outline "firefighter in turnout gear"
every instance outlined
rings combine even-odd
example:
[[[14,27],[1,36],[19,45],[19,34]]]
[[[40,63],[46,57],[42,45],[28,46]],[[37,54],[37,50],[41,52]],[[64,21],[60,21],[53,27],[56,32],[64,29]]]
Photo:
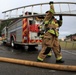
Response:
[[[62,56],[61,52],[59,48],[59,40],[58,42],[59,31],[58,33],[59,23],[61,26],[60,22],[57,21],[54,17],[54,13],[55,13],[54,9],[53,2],[48,3],[50,4],[50,9],[47,13],[44,19],[45,29],[46,29],[44,35],[43,34],[42,45],[42,49],[39,54],[37,58],[37,62],[38,61],[42,62],[49,53],[50,53],[51,49],[52,49],[55,55],[56,59],[56,63],[64,63],[63,59],[62,61]],[[60,15],[60,17],[61,17],[61,16]]]
[[[57,29],[59,33],[59,28],[62,26],[62,15],[59,15],[59,20],[55,20],[57,19],[54,17],[53,17],[56,23],[57,22],[58,23],[58,27],[60,27]],[[51,57],[52,55],[52,49],[47,55],[47,57]],[[61,46],[59,44],[59,49],[61,52]],[[47,11],[46,14],[47,15],[49,11]]]

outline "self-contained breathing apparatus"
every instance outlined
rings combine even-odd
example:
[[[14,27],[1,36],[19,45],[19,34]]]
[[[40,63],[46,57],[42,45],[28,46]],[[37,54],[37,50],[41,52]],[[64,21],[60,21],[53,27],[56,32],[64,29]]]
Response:
[[[40,30],[38,34],[38,36],[42,37],[46,31],[47,33],[47,31],[51,29],[48,27],[47,28],[48,25],[51,21],[54,17],[52,17],[52,19],[51,19],[46,23],[43,21],[41,25],[39,26],[39,30]]]
[[[55,19],[54,15],[48,22],[47,24],[43,21],[41,25],[39,26],[39,30],[40,30],[38,34],[38,36],[42,37],[44,34],[46,32],[51,29],[54,30],[54,33],[55,31],[55,29],[54,28],[50,28],[46,26],[53,20],[51,19]],[[59,15],[59,20],[57,20],[58,26],[60,27],[62,24],[62,15]],[[59,28],[57,28],[58,32],[59,30]],[[55,34],[56,34],[57,33],[55,33]]]

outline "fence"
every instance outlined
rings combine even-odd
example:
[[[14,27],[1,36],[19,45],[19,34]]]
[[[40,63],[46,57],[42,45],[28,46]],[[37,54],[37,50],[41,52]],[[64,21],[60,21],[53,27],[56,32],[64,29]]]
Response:
[[[72,50],[76,50],[76,41],[60,41],[61,48],[64,49]]]

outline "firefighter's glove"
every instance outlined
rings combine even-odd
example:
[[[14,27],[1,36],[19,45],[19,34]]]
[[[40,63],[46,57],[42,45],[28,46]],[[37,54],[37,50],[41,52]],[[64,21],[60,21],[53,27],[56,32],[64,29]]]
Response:
[[[62,20],[62,15],[59,15],[60,20]]]
[[[38,31],[38,36],[43,35],[44,35],[44,32],[40,31],[39,33]]]
[[[57,20],[57,23],[60,24],[59,20]]]
[[[39,33],[38,31],[38,36],[42,35],[41,30]]]
[[[57,20],[58,26],[61,27],[62,23],[62,21]],[[58,31],[59,31],[59,30],[58,29]]]
[[[50,1],[49,4],[50,5],[54,3],[53,1]]]
[[[46,28],[46,33],[49,29],[50,31],[50,28]]]

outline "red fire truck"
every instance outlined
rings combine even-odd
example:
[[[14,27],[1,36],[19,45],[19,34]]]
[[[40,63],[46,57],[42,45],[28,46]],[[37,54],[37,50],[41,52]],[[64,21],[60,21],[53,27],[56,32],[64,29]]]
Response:
[[[19,45],[24,46],[28,46],[30,48],[34,48],[36,46],[41,44],[42,42],[41,38],[38,36],[39,29],[38,28],[41,23],[41,21],[37,20],[37,17],[27,17],[29,18],[18,19],[14,21],[11,22],[8,26],[9,27],[5,27],[2,31],[2,37],[7,38],[3,41],[6,43],[8,43],[13,47],[15,47]],[[29,11],[27,14],[29,15]]]

